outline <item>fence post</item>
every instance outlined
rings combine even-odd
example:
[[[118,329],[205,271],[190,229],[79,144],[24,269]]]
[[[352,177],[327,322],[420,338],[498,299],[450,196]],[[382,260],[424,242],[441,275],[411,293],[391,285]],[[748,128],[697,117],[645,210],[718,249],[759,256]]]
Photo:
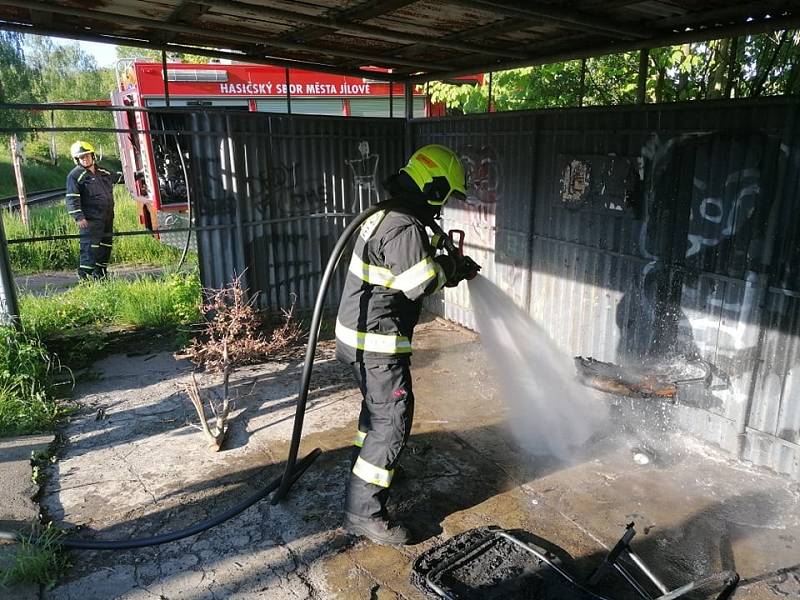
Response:
[[[19,208],[22,221],[26,228],[28,228],[28,213],[26,201],[26,194],[21,165],[21,148],[15,133],[10,140],[12,162],[15,174],[19,204]]]

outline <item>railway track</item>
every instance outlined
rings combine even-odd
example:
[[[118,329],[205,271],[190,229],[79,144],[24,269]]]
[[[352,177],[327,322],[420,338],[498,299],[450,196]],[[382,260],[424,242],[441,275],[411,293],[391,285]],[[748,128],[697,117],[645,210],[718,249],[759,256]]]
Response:
[[[27,194],[26,204],[29,206],[51,203],[65,198],[65,188],[53,188],[55,189],[46,190]],[[19,209],[19,198],[15,195],[0,199],[0,207],[7,209]]]

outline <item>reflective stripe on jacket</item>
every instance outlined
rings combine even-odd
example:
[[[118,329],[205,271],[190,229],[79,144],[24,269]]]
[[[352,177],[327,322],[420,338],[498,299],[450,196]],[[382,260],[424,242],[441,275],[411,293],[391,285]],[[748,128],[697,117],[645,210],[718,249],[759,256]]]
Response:
[[[340,303],[336,326],[337,354],[340,359],[347,362],[386,363],[407,361],[412,351],[411,341],[414,328],[419,318],[423,296],[435,292],[444,285],[444,274],[433,258],[435,251],[429,241],[423,224],[411,211],[393,210],[389,212],[378,212],[363,223],[356,240]]]

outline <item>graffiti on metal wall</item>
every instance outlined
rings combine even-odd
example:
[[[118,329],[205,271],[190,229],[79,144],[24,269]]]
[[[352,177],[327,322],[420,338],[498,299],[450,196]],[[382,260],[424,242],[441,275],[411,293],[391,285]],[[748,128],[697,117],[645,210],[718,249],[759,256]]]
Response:
[[[370,152],[369,142],[363,139],[358,145],[359,158],[344,161],[352,172],[353,187],[355,192],[351,201],[346,203],[352,212],[364,210],[371,204],[381,202],[380,186],[377,178],[377,174],[380,156]]]
[[[324,181],[320,178],[318,173],[309,176],[298,162],[293,161],[288,164],[279,162],[269,164],[267,169],[268,187],[279,211],[282,216],[295,216],[311,214],[325,209],[328,202],[328,197]]]
[[[482,248],[494,248],[494,234],[496,219],[496,207],[502,196],[502,169],[496,152],[490,145],[481,146],[467,145],[459,148],[458,153],[464,167],[466,182],[466,201],[451,201],[449,207],[458,211],[457,220],[468,228],[468,238],[472,244]]]
[[[524,299],[524,282],[526,276],[527,237],[508,235],[498,245],[497,236],[506,234],[497,231],[496,225],[497,209],[504,197],[503,162],[499,152],[490,145],[475,145],[469,144],[459,148],[458,152],[465,169],[467,199],[463,202],[453,202],[451,206],[457,210],[455,219],[458,226],[467,229],[468,252],[480,263],[486,265],[495,262],[495,282],[510,293],[518,304],[522,306]],[[503,249],[502,261],[496,260],[500,245]]]
[[[279,162],[268,165],[267,174],[270,192],[277,201],[280,213],[285,216],[305,215],[335,209],[331,204],[335,200],[331,188],[343,177],[343,173],[338,175],[322,173],[317,169],[311,174],[300,162],[293,161],[289,164]],[[369,142],[362,140],[356,148],[360,157],[343,161],[351,171],[353,193],[351,197],[341,199],[340,211],[360,212],[368,206],[381,200],[379,185],[377,175],[380,156],[370,152]]]
[[[643,158],[649,162],[650,177],[643,214],[643,226],[640,235],[640,250],[650,261],[644,270],[648,272],[667,259],[688,266],[687,272],[690,276],[702,270],[705,263],[713,262],[724,249],[728,268],[744,268],[748,253],[753,251],[753,244],[760,244],[759,235],[754,227],[753,216],[761,199],[761,145],[725,139],[724,142],[744,154],[744,166],[730,167],[723,173],[713,169],[701,169],[694,165],[687,210],[688,214],[685,236],[686,242],[682,257],[674,254],[681,247],[657,234],[664,226],[659,226],[658,218],[664,216],[662,209],[666,199],[676,205],[677,198],[663,198],[674,195],[675,172],[687,150],[710,160],[715,145],[720,143],[719,136],[695,134],[672,138],[663,142],[655,135],[642,149]],[[697,277],[684,277],[684,298],[696,299]],[[717,298],[707,298],[709,304],[739,311],[742,304],[725,305]],[[741,235],[746,243],[734,244],[736,235]],[[671,256],[666,256],[665,250],[669,250]]]
[[[764,140],[709,133],[678,136],[664,140],[654,135],[641,149],[646,168],[639,240],[640,254],[647,259],[638,279],[626,293],[618,308],[618,325],[634,337],[621,342],[621,358],[660,357],[704,361],[716,384],[732,385],[731,391],[740,400],[746,389],[756,356],[760,305],[766,282],[763,274],[752,270],[752,259],[764,245],[763,230],[755,217],[764,201],[762,163]],[[715,274],[721,270],[734,280],[727,284]],[[639,320],[639,326],[622,322],[633,315]],[[726,373],[714,362],[724,357]]]
[[[487,145],[481,146],[466,145],[459,150],[459,155],[464,166],[466,178],[467,205],[485,208],[493,207],[502,199],[502,168],[496,152],[492,147]]]

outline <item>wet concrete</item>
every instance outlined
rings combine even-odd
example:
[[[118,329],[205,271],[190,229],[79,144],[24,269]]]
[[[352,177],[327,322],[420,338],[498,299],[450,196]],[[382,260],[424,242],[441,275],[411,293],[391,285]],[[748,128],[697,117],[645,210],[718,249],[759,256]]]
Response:
[[[569,465],[526,455],[509,434],[504,403],[497,397],[475,335],[436,319],[419,327],[414,364],[417,403],[413,435],[401,462],[406,476],[394,483],[390,511],[404,517],[417,542],[405,548],[382,547],[345,535],[339,528],[344,485],[360,398],[347,370],[333,360],[331,343],[323,344],[312,384],[301,455],[318,446],[325,451],[277,507],[264,500],[228,522],[191,538],[151,548],[118,552],[81,552],[66,580],[43,596],[48,599],[127,598],[313,598],[318,599],[423,598],[409,579],[414,558],[454,535],[488,524],[525,530],[553,548],[576,577],[586,577],[633,520],[639,533],[632,546],[671,587],[720,569],[737,569],[744,580],[735,597],[750,600],[800,596],[800,487],[784,479],[737,464],[694,441],[670,432],[670,407],[608,397],[597,399],[613,406],[611,423]],[[220,454],[209,453],[200,433],[186,423],[194,418],[183,388],[191,366],[159,353],[142,356],[113,356],[92,367],[102,376],[76,390],[84,408],[63,431],[68,441],[46,487],[42,506],[57,522],[85,528],[74,535],[105,539],[138,537],[173,530],[222,511],[281,473],[291,432],[300,362],[280,361],[239,370],[231,380],[237,398],[229,441]],[[204,375],[200,384],[210,387],[217,379]],[[647,465],[633,460],[636,453],[647,456]],[[615,598],[630,598],[621,589]]]

